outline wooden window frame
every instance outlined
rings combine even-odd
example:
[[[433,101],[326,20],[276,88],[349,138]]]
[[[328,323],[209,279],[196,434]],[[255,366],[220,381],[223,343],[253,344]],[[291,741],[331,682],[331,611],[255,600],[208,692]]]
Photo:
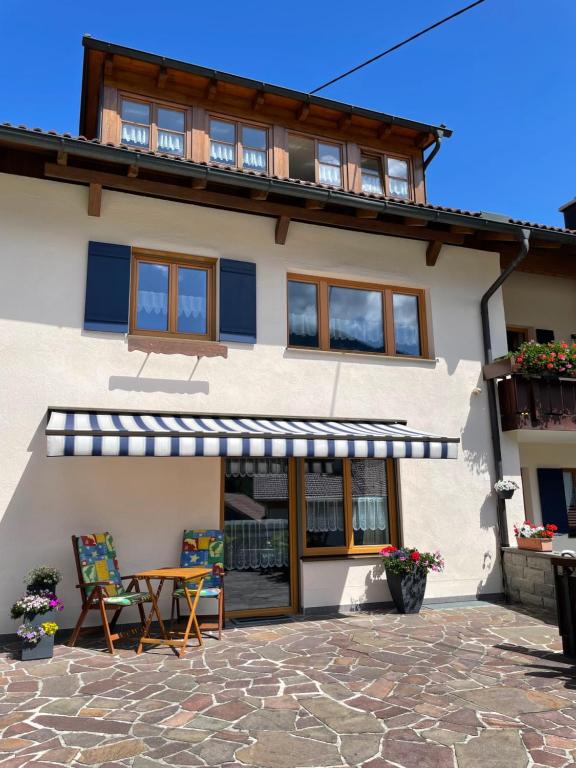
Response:
[[[253,121],[240,119],[236,117],[212,112],[206,114],[207,159],[208,163],[214,163],[223,166],[234,167],[245,172],[263,173],[270,176],[273,172],[273,145],[271,141],[272,134],[270,125]],[[210,124],[211,120],[216,120],[232,124],[235,130],[235,161],[233,164],[212,160],[210,156],[210,146],[211,142],[210,129]],[[250,127],[259,129],[264,131],[266,135],[266,147],[265,151],[266,159],[266,169],[258,171],[254,169],[244,169],[243,164],[243,156],[242,127]]]
[[[134,124],[122,119],[122,101],[130,101],[148,105],[150,109],[149,140],[148,148],[140,147],[140,151],[152,151],[159,154],[165,154],[172,157],[189,158],[191,154],[191,127],[190,110],[184,105],[166,101],[149,98],[123,91],[119,91],[117,108],[118,120],[118,143],[122,144],[122,123]],[[183,154],[178,155],[164,151],[157,146],[158,140],[158,123],[157,114],[159,108],[182,112],[184,119],[184,132],[159,129],[184,136]]]
[[[396,464],[394,459],[388,458],[376,459],[385,463],[386,468],[389,529],[391,541],[376,545],[355,545],[352,524],[353,505],[352,500],[352,458],[342,458],[343,466],[343,505],[346,546],[307,547],[307,510],[305,480],[305,458],[299,461],[299,476],[301,493],[300,504],[302,515],[301,529],[302,533],[302,552],[304,556],[325,557],[365,554],[369,555],[378,554],[383,547],[390,544],[398,547],[398,504],[397,495]]]
[[[347,176],[346,172],[347,166],[346,143],[316,134],[310,134],[303,132],[288,130],[286,136],[286,151],[287,173],[290,177],[290,163],[289,140],[291,135],[297,136],[301,136],[314,142],[314,151],[315,183],[333,187],[337,189],[348,189]],[[329,185],[321,181],[319,171],[320,167],[318,143],[340,147],[340,165],[341,185]],[[329,165],[324,162],[323,165]]]
[[[360,147],[360,159],[359,163],[360,181],[360,191],[362,188],[362,161],[363,157],[375,159],[378,161],[381,182],[384,196],[403,201],[411,202],[415,199],[414,176],[412,157],[391,152],[381,153],[375,152],[373,149]],[[408,187],[408,197],[399,197],[391,193],[390,186],[390,178],[399,178],[397,177],[390,177],[388,170],[388,159],[393,159],[400,160],[407,163],[408,177],[407,181]]]
[[[130,291],[129,330],[130,335],[161,337],[165,338],[210,341],[215,340],[216,324],[216,267],[217,259],[200,256],[138,248],[132,248]],[[168,301],[168,330],[164,331],[159,330],[139,329],[136,324],[137,314],[138,266],[141,262],[161,264],[169,266]],[[182,333],[177,331],[177,302],[178,292],[177,271],[179,267],[184,267],[200,269],[206,271],[207,275],[207,334]]]
[[[286,292],[287,310],[286,314],[287,332],[287,348],[297,350],[318,350],[335,353],[371,355],[409,359],[429,359],[429,341],[426,308],[426,293],[424,289],[388,285],[322,277],[298,273],[287,273]],[[382,298],[384,341],[384,352],[358,350],[333,349],[330,345],[329,326],[329,287],[340,287],[381,292]],[[319,345],[312,347],[289,345],[290,328],[289,323],[288,284],[292,281],[316,284],[318,331]],[[393,294],[415,295],[418,299],[418,312],[421,355],[403,355],[396,352],[393,304]]]

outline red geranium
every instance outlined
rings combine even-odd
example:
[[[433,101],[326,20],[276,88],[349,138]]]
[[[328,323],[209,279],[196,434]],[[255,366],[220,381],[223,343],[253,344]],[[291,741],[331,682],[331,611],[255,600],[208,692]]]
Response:
[[[417,551],[413,551],[410,556],[412,560],[417,562],[418,561],[420,560],[420,553]]]

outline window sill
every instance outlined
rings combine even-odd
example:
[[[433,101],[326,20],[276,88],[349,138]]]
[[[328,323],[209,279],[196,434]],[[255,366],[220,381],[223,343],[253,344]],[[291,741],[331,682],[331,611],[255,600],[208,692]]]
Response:
[[[141,351],[147,353],[166,354],[171,355],[178,354],[197,357],[219,357],[228,358],[228,347],[220,342],[189,339],[183,339],[133,334],[128,334],[128,351]]]
[[[434,358],[408,355],[389,355],[378,353],[342,350],[328,350],[313,348],[286,346],[284,354],[289,355],[296,353],[302,353],[307,356],[317,355],[339,357],[337,358],[348,357],[361,358],[365,360],[374,360],[383,362],[388,361],[392,361],[397,362],[401,361],[416,362],[429,365],[436,365],[438,358]]]
[[[361,553],[339,554],[313,555],[302,555],[300,558],[302,562],[313,562],[343,560],[347,560],[356,559],[361,560],[372,559],[370,560],[378,559],[382,559],[378,552],[372,553]]]

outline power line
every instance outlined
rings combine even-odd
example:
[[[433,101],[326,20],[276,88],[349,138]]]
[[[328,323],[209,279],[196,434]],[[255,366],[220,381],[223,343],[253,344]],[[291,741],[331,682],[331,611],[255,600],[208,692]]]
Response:
[[[358,65],[338,76],[321,85],[310,92],[310,96],[320,91],[376,61],[393,52],[430,31],[461,15],[486,1],[484,0],[476,0],[476,1],[429,26],[390,48]]]

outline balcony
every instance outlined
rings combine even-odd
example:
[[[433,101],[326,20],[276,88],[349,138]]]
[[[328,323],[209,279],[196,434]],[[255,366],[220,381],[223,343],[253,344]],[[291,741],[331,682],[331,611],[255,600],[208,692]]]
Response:
[[[484,379],[498,379],[498,393],[502,431],[518,430],[543,430],[576,431],[576,380],[562,378],[555,376],[527,376],[516,373],[513,359],[507,359],[485,366]]]

